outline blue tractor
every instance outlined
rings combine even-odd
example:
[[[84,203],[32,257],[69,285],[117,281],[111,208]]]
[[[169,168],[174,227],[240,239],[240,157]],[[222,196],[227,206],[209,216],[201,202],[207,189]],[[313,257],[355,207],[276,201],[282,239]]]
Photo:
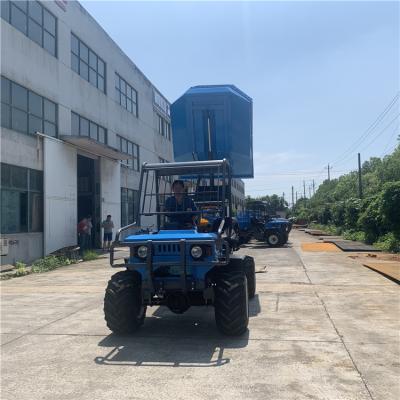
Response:
[[[247,329],[249,318],[249,299],[255,296],[256,284],[254,259],[247,256],[235,257],[232,251],[238,248],[238,239],[232,226],[232,208],[229,190],[231,183],[231,170],[229,162],[225,160],[219,160],[150,164],[143,164],[140,182],[140,208],[137,222],[120,229],[112,246],[110,257],[111,267],[123,269],[112,276],[105,291],[104,306],[105,321],[110,330],[117,334],[129,334],[135,332],[144,323],[147,306],[167,306],[173,313],[182,314],[192,306],[205,306],[210,305],[214,307],[216,325],[221,332],[227,335],[242,335]],[[174,211],[167,208],[168,200],[171,196],[171,182],[177,178],[185,183],[185,195],[195,207],[186,210]],[[210,213],[215,212],[212,226],[205,232],[200,232],[197,228],[197,223],[203,216],[203,209],[210,220]],[[122,263],[115,259],[115,251],[121,248],[129,247],[129,256]],[[176,216],[188,216],[191,223],[180,224],[176,222]]]
[[[239,226],[239,237],[241,243],[247,243],[252,237],[259,241],[266,242],[271,247],[279,247],[287,243],[292,224],[286,219],[278,217],[271,217],[267,212],[267,205],[262,201],[253,201],[248,207],[246,211],[239,213],[237,217],[237,221]]]

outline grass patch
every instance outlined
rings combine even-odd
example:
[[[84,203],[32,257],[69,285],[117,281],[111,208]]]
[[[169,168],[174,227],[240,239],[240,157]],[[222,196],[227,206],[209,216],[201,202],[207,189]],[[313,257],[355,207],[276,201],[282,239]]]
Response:
[[[57,268],[63,266],[72,264],[72,261],[66,257],[62,256],[57,256],[52,255],[36,260],[32,265],[31,272],[34,273],[41,273],[56,269]]]
[[[83,254],[83,258],[82,256],[83,261],[89,261],[94,260],[98,258],[98,253],[96,251],[90,250],[86,250]]]

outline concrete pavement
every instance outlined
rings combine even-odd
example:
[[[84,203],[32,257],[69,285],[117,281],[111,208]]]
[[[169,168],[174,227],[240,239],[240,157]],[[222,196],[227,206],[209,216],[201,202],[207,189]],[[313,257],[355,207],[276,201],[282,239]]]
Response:
[[[255,257],[257,271],[257,295],[251,302],[251,316],[248,333],[241,338],[228,338],[219,334],[215,327],[213,308],[193,308],[183,315],[176,315],[164,308],[150,308],[143,328],[135,335],[128,337],[116,337],[110,334],[103,319],[102,302],[107,280],[114,271],[107,267],[107,259],[73,265],[40,275],[32,275],[1,282],[1,317],[2,358],[1,363],[1,400],[104,399],[333,399],[368,399],[397,400],[400,396],[399,286],[342,253],[319,253],[303,252],[299,244],[316,240],[297,231],[291,233],[288,247],[271,249],[261,244],[251,243],[239,251]]]

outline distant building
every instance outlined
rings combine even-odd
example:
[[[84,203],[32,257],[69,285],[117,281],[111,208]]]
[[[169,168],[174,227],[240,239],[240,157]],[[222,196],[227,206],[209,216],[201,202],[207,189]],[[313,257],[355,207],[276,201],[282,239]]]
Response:
[[[1,1],[1,228],[2,238],[8,239],[8,255],[2,256],[2,263],[13,263],[17,261],[30,261],[64,247],[77,244],[76,226],[79,220],[89,214],[94,218],[93,245],[100,244],[100,221],[111,213],[116,227],[133,222],[138,209],[139,167],[145,162],[173,161],[170,121],[169,103],[165,98],[81,5],[74,1]]]
[[[232,181],[231,193],[232,195],[232,207],[234,212],[236,212],[244,210],[245,206],[245,185],[242,179],[233,178]]]

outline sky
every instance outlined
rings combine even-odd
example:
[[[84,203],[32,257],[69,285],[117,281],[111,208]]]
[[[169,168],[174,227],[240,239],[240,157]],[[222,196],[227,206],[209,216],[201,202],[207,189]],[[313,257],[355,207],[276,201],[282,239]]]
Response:
[[[330,163],[332,178],[357,168],[357,152],[361,153],[361,160],[390,153],[396,146],[400,120],[399,80],[400,62],[400,2],[284,2],[191,2],[81,1],[83,5],[169,101],[173,102],[192,86],[202,84],[234,84],[253,99],[253,146],[255,175],[253,179],[246,179],[246,195],[285,194],[285,199],[291,202],[291,187],[301,196],[305,185],[307,198],[312,191],[312,182],[317,187],[327,176],[327,167]]]

